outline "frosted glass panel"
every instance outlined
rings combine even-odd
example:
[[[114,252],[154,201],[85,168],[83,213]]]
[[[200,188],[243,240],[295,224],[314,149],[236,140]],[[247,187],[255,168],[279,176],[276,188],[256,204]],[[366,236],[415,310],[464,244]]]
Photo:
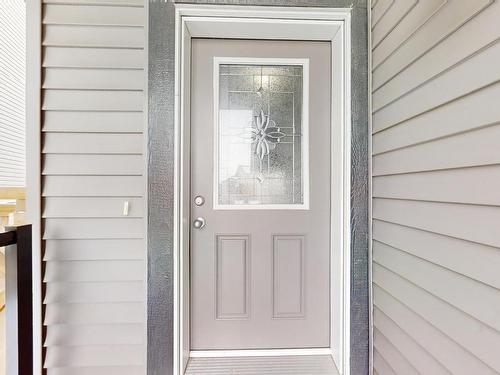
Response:
[[[219,205],[241,206],[278,205],[304,205],[303,146],[302,142],[303,66],[222,64],[219,68],[217,143],[216,184],[217,194],[216,198]]]

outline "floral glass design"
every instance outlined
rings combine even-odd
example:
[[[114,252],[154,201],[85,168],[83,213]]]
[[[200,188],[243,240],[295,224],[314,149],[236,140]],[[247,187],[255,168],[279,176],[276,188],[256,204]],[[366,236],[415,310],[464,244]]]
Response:
[[[218,105],[218,123],[216,127],[216,201],[219,206],[238,206],[301,205],[304,201],[304,177],[302,171],[302,113],[303,91],[303,68],[299,65],[268,65],[223,64],[219,66]]]
[[[271,150],[273,150],[283,137],[285,137],[285,133],[281,132],[279,127],[277,127],[275,122],[271,120],[269,115],[264,114],[262,109],[259,114],[254,116],[254,119],[252,123],[253,127],[252,134],[252,140],[254,143],[254,153],[262,160],[268,155]]]

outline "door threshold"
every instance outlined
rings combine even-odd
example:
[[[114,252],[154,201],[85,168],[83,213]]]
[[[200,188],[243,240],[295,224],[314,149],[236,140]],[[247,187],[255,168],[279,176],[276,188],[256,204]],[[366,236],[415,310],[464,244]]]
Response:
[[[330,348],[301,348],[297,349],[265,349],[231,350],[194,350],[190,352],[190,358],[217,358],[240,357],[268,357],[275,356],[273,357],[286,356],[305,356],[332,355],[332,352]]]
[[[184,375],[202,375],[206,374],[229,375],[241,375],[245,374],[260,375],[267,375],[271,374],[276,375],[340,375],[331,356],[331,355],[284,355],[280,356],[255,356],[233,357],[190,358]]]

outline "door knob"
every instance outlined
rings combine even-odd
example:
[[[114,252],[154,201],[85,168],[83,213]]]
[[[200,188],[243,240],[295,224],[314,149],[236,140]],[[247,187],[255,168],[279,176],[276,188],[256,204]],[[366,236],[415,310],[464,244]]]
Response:
[[[201,217],[199,217],[193,221],[193,227],[197,229],[202,229],[205,225],[205,219]]]

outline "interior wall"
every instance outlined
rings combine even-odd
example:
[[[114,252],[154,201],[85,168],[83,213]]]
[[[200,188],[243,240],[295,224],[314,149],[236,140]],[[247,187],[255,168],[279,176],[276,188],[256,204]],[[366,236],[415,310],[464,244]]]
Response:
[[[145,72],[146,16],[144,0],[44,0],[42,10],[41,113],[41,136],[42,148],[40,158],[42,168],[41,175],[43,282],[44,367],[49,375],[136,375],[145,373],[146,302],[145,189],[146,168],[144,146],[146,76]],[[38,6],[34,0],[30,6]],[[30,124],[31,130],[38,124]]]
[[[500,218],[500,146],[500,105],[500,2],[488,0],[425,0],[417,1],[395,0],[375,0],[372,4],[373,118],[373,253],[374,375],[417,374],[500,374],[500,318],[500,241],[498,233]]]
[[[173,366],[173,333],[174,327],[173,294],[174,180],[174,118],[175,32],[174,1],[149,0],[149,93],[148,206],[148,363],[148,374],[171,374]],[[367,0],[176,0],[177,3],[245,5],[306,6],[352,8],[351,30],[352,66],[352,158],[351,173],[352,177],[351,206],[351,345],[350,350],[352,375],[367,375],[369,367],[368,353],[369,349],[368,254],[369,235],[368,190],[369,155],[368,150],[368,79]]]

